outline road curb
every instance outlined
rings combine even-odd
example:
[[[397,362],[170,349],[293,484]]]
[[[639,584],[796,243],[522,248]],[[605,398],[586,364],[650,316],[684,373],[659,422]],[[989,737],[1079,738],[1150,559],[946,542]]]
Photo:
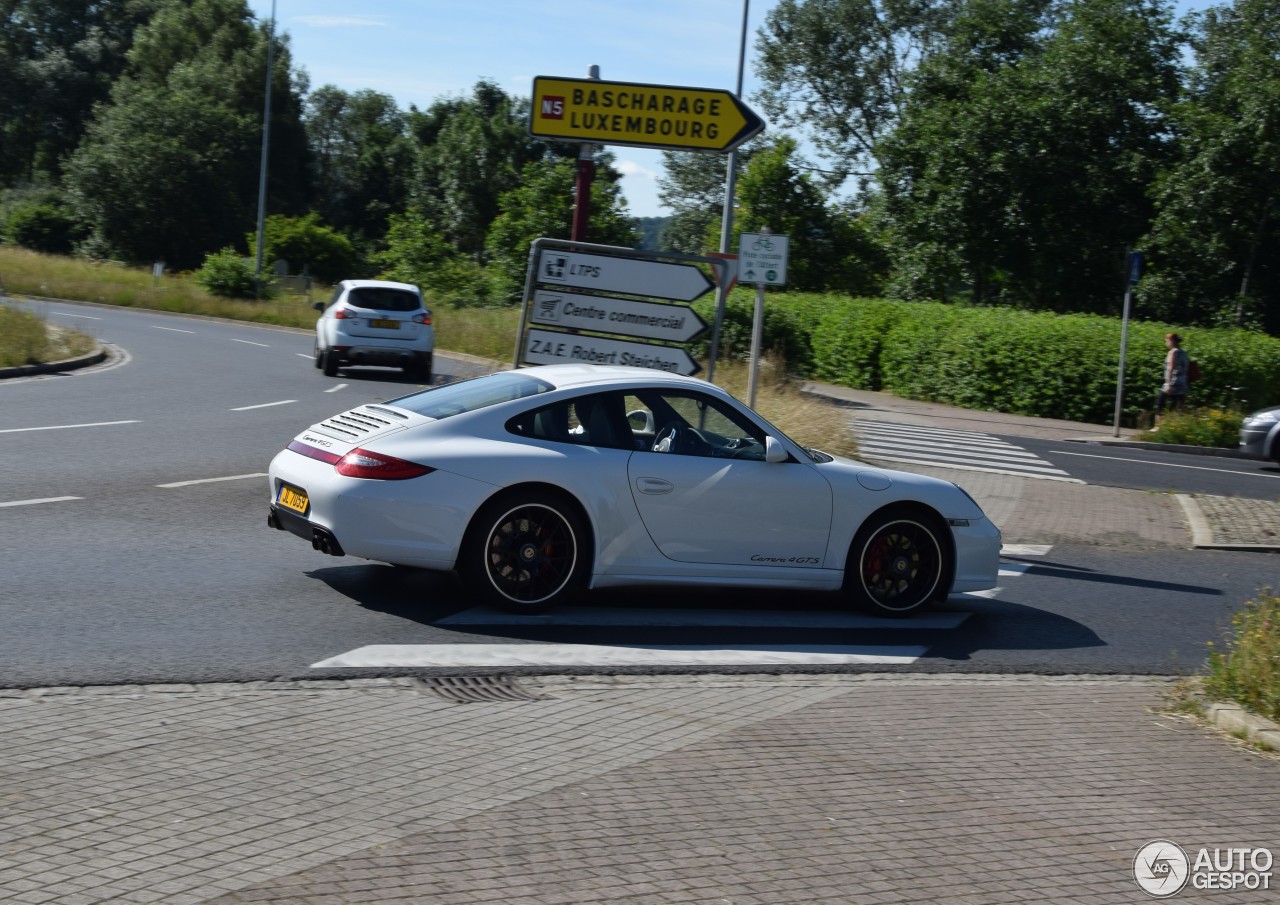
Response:
[[[80,357],[58,361],[5,368],[0,368],[0,379],[64,372],[99,364],[108,357],[108,352],[105,347],[99,346],[95,352]]]
[[[1204,703],[1205,718],[1217,728],[1242,737],[1255,744],[1267,747],[1275,751],[1280,751],[1280,725],[1266,718],[1251,712],[1238,704],[1224,702]]]
[[[1257,460],[1253,457],[1243,454],[1235,449],[1189,445],[1173,444],[1100,437],[1098,438],[1064,438],[1064,442],[1123,447],[1145,450],[1238,459]]]

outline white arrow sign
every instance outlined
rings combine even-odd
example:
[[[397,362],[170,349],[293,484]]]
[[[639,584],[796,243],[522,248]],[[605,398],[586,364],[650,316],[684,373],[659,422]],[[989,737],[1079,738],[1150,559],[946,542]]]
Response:
[[[694,265],[553,250],[542,250],[538,266],[537,282],[577,287],[601,293],[618,292],[687,302],[695,300],[713,288],[711,280]]]
[[[523,361],[534,364],[560,364],[573,362],[644,367],[687,375],[697,374],[701,367],[682,348],[532,329],[527,334]]]
[[[538,291],[534,293],[531,320],[536,323],[679,343],[691,340],[706,330],[707,325],[696,312],[685,306],[601,296]]]

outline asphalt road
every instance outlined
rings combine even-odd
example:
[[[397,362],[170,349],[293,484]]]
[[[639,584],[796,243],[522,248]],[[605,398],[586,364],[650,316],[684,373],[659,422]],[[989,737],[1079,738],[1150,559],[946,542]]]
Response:
[[[1280,465],[1274,462],[1241,458],[1183,454],[1128,447],[1096,444],[1046,441],[1027,438],[1010,438],[1022,447],[1088,483],[1123,488],[1184,493],[1194,493],[1268,500],[1280,499]]]
[[[1135,554],[1125,550],[1059,547],[1012,555],[994,596],[957,596],[928,621],[858,622],[831,597],[757,594],[588,594],[580,610],[521,624],[476,609],[452,577],[323,556],[292,535],[267,529],[266,466],[274,454],[305,426],[362,402],[394,398],[418,387],[395,372],[370,370],[325,379],[311,364],[311,337],[295,332],[110,308],[47,305],[50,321],[87,328],[119,351],[111,362],[70,375],[0,381],[0,686],[224,681],[410,673],[406,666],[316,666],[375,645],[413,645],[477,655],[469,665],[431,668],[450,673],[588,672],[598,667],[487,659],[482,655],[514,645],[637,650],[666,644],[730,651],[849,648],[866,652],[860,663],[804,668],[1136,673],[1190,672],[1238,604],[1276,577],[1273,555],[1196,551]],[[440,356],[437,380],[468,376],[478,368]],[[1211,477],[1245,484],[1255,477]]]

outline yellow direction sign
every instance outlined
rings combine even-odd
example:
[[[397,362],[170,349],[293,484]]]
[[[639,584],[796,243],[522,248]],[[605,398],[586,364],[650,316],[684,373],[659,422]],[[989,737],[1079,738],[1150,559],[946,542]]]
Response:
[[[534,78],[529,134],[546,139],[667,149],[730,152],[761,131],[765,123],[730,91],[538,76]]]

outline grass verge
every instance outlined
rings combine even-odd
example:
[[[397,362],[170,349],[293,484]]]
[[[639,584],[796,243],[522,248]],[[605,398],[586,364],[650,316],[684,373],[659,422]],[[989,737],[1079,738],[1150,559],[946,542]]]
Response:
[[[1221,646],[1211,644],[1203,686],[1205,694],[1214,700],[1235,701],[1252,712],[1272,720],[1280,721],[1280,597],[1267,589],[1245,604],[1244,608],[1233,617],[1231,629]]]
[[[30,313],[0,305],[0,368],[8,368],[66,360],[90,353],[95,347],[95,342],[91,337],[75,331],[51,328],[40,318]]]
[[[1232,449],[1237,448],[1239,441],[1239,433],[1243,415],[1237,411],[1207,408],[1200,408],[1166,413],[1157,426],[1132,437],[1136,440],[1160,443],[1225,448]]]

